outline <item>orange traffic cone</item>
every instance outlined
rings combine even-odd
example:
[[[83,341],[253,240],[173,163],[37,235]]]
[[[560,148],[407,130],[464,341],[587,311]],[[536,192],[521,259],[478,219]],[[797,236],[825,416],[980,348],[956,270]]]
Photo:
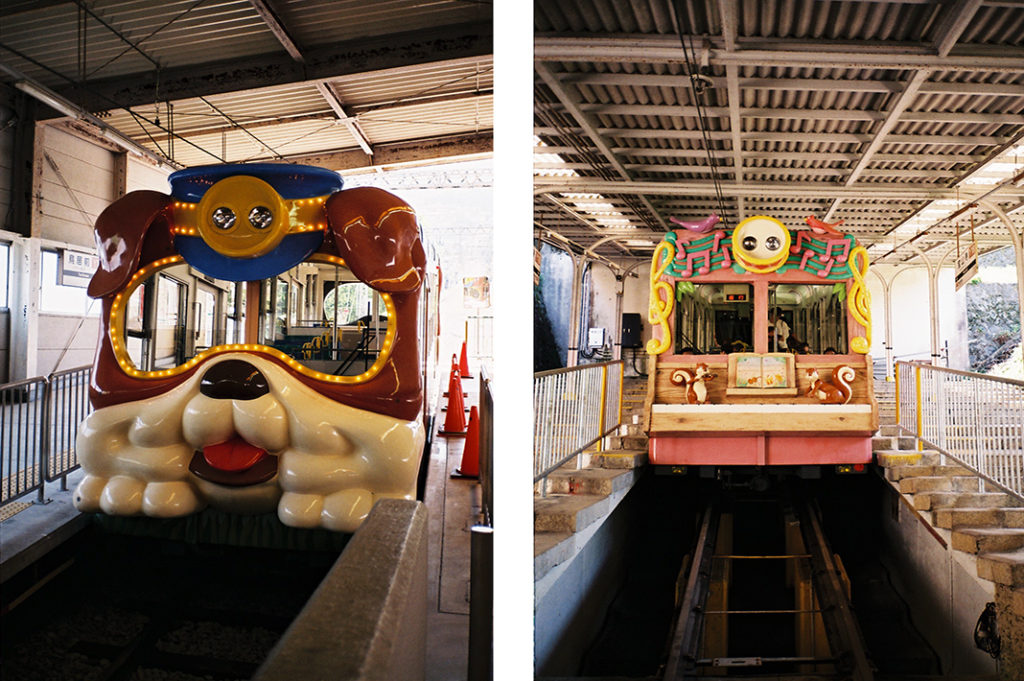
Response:
[[[466,425],[460,379],[457,368],[452,371],[449,386],[447,412],[443,430],[439,430],[439,434],[447,436],[466,436]]]
[[[461,376],[465,378],[473,378],[469,370],[467,354],[467,345],[464,340],[461,350],[461,356],[459,366]]]
[[[479,478],[479,421],[478,410],[476,406],[471,407],[465,445],[460,466],[450,477],[457,478]]]
[[[459,363],[456,355],[454,353],[452,356],[451,372],[454,374],[459,373],[459,377],[460,379],[458,384],[461,389],[461,375],[459,367]],[[463,397],[468,397],[468,392],[460,391]],[[449,397],[449,392],[450,391],[445,391],[442,396],[445,397]],[[447,409],[447,407],[443,407],[442,410]],[[450,381],[450,385],[451,387],[451,379]],[[449,386],[449,390],[452,388]]]

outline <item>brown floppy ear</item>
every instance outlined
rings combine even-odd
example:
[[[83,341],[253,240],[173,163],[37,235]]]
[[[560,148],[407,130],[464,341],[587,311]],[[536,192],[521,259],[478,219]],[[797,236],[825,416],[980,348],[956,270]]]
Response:
[[[96,220],[95,236],[100,265],[90,282],[86,293],[91,297],[100,298],[121,289],[128,281],[137,268],[147,232],[154,221],[172,200],[170,196],[154,191],[141,190],[128,193],[107,207]],[[169,230],[167,235],[161,235],[161,241],[166,242],[169,251],[170,237]]]
[[[339,253],[353,273],[372,288],[391,293],[412,292],[421,286],[426,259],[414,211],[402,200],[386,191],[369,186],[336,192],[325,203],[329,226]]]

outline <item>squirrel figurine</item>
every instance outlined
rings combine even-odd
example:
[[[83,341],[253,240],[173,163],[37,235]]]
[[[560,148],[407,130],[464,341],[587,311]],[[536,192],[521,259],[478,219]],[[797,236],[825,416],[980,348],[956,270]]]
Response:
[[[704,363],[698,363],[692,373],[686,369],[677,369],[670,375],[670,381],[674,385],[686,387],[686,399],[688,404],[707,404],[708,396],[706,381],[714,379],[716,375],[710,373],[708,365]]]
[[[852,367],[845,365],[839,365],[832,370],[831,384],[820,379],[817,369],[811,368],[806,370],[809,386],[806,395],[817,397],[822,404],[848,404],[852,394],[850,383],[855,377],[855,371]]]

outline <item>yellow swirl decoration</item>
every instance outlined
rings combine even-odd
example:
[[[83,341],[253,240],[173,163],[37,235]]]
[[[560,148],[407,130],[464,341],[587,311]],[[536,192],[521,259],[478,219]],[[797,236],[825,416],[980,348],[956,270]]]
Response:
[[[855,281],[848,292],[847,303],[851,314],[857,322],[864,326],[866,337],[860,336],[854,337],[850,342],[851,351],[861,354],[867,354],[871,347],[871,296],[865,281],[868,269],[869,261],[868,253],[864,247],[858,246],[850,252],[849,261],[851,273]],[[859,256],[861,260],[859,265],[857,261]]]
[[[652,258],[650,298],[648,316],[649,323],[658,325],[661,330],[660,338],[651,338],[646,345],[647,354],[656,355],[664,353],[671,346],[671,339],[667,320],[672,313],[674,306],[674,298],[672,285],[659,279],[674,258],[676,253],[674,245],[667,241],[661,241],[655,251]]]

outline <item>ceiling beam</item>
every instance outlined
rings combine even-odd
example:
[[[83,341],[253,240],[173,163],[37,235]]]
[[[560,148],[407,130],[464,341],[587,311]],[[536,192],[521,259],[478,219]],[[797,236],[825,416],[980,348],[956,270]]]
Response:
[[[921,187],[883,184],[851,187],[834,184],[815,182],[757,182],[745,181],[742,186],[728,185],[728,193],[737,196],[760,196],[767,194],[781,198],[803,198],[817,194],[824,197],[837,195],[863,199],[868,192],[873,199],[885,200],[931,200],[960,198],[963,202],[972,200],[971,196],[948,187]],[[583,177],[565,177],[561,178],[536,178],[534,193],[558,192],[578,192],[607,193],[664,196],[714,193],[714,185],[711,181],[651,182],[642,181],[622,182]],[[1004,188],[1000,195],[1009,199],[1024,198],[1024,189]]]
[[[338,120],[342,121],[364,152],[369,155],[373,155],[373,149],[368,138],[356,119],[348,114],[345,110],[340,98],[330,83],[320,82],[315,85],[318,91],[337,116]]]
[[[313,82],[373,71],[491,55],[493,34],[491,22],[478,22],[350,40],[318,46],[303,51],[304,63],[279,53],[250,56],[165,69],[160,72],[159,89],[153,72],[89,81],[84,88],[73,86],[62,87],[57,91],[89,110],[95,111],[149,104],[156,100],[176,100],[293,83]]]
[[[303,62],[304,58],[297,44],[290,34],[285,25],[271,5],[269,0],[249,0],[249,2],[274,36],[292,59],[298,62]]]
[[[739,83],[741,89],[751,90],[798,91],[838,91],[888,94],[901,92],[905,83],[894,80],[874,80],[839,78],[740,78]],[[689,88],[689,77],[684,75],[623,73],[589,73],[559,72],[559,78],[562,82],[577,85],[606,85],[663,88]],[[1005,96],[1024,96],[1024,85],[1017,83],[988,83],[949,81],[923,83],[919,92],[930,94],[959,94]],[[708,76],[713,88],[723,88],[727,86],[727,78]]]
[[[872,161],[874,155],[881,147],[896,124],[903,120],[921,120],[920,114],[916,117],[903,115],[916,99],[921,86],[932,76],[932,70],[924,69],[915,72],[906,85],[891,104],[882,123],[875,132],[872,140],[862,152],[860,160],[855,164],[845,182],[846,186],[852,186]],[[982,0],[970,0],[949,5],[952,9],[939,29],[934,43],[937,57],[946,57],[980,6]],[[839,204],[838,197],[830,206],[823,220],[827,222],[831,219]],[[996,122],[990,119],[981,122]],[[1024,124],[1024,116],[1020,121]]]
[[[632,179],[627,171],[618,160],[604,139],[598,132],[597,125],[589,115],[582,110],[568,92],[554,76],[546,65],[536,64],[535,70],[555,96],[568,111],[582,128],[584,133],[624,180],[628,181]],[[640,198],[653,217],[667,232],[668,227],[658,211],[657,212],[645,197]]]
[[[742,133],[742,122],[739,68],[733,64],[726,66],[726,83],[728,107],[729,129],[731,136],[731,147],[733,166],[734,182],[738,184],[744,180]],[[718,5],[722,28],[722,34],[726,51],[731,52],[736,49],[737,25],[737,8],[735,0],[719,0]],[[746,209],[743,197],[737,197],[737,222],[746,218]]]
[[[269,0],[248,0],[275,37],[294,61],[301,63],[305,63],[305,58],[301,50],[284,23],[279,17]],[[373,155],[373,150],[367,137],[359,125],[344,109],[343,103],[331,84],[324,82],[316,82],[316,88],[338,119],[344,123],[349,132],[366,154]]]
[[[419,140],[387,145],[376,145],[374,155],[370,156],[358,149],[341,150],[310,154],[292,155],[285,155],[281,160],[285,162],[324,167],[335,170],[348,170],[375,167],[410,165],[449,160],[462,157],[479,157],[493,153],[493,135],[488,133],[429,140]],[[255,161],[275,159],[251,159]]]
[[[715,36],[694,36],[695,40],[709,44],[709,58],[712,63],[762,67],[788,66],[818,68],[856,68],[923,69],[947,71],[995,71],[1017,73],[1024,72],[1024,47],[971,45],[954,48],[948,56],[940,57],[929,44],[890,41],[864,42],[831,42],[828,50],[823,50],[821,41],[816,39],[787,39],[737,38],[737,51],[727,52],[722,39]],[[534,61],[660,64],[684,64],[685,60],[679,47],[679,39],[674,35],[620,35],[580,38],[553,37],[540,34],[534,40]]]

